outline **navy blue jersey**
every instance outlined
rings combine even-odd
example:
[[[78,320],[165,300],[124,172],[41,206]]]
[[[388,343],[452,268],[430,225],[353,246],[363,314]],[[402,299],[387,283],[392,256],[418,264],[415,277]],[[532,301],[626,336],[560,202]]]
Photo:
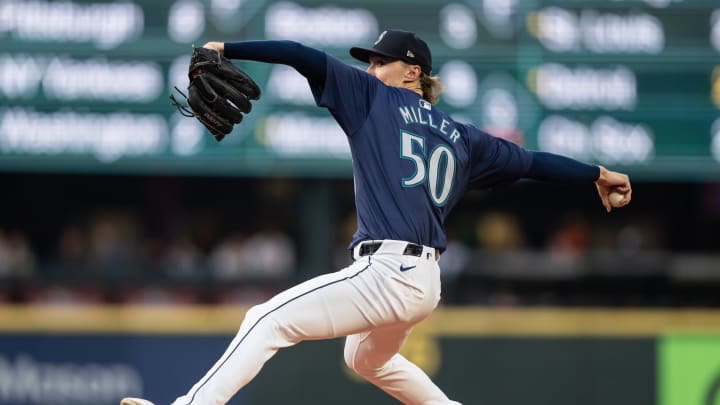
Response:
[[[510,183],[521,177],[559,183],[593,182],[598,179],[601,169],[560,155],[525,150],[509,142],[489,135],[472,126],[458,123],[409,90],[386,86],[373,76],[345,64],[321,51],[293,41],[268,41],[225,42],[226,57],[290,65],[307,78],[319,106],[327,107],[348,136],[353,158],[358,220],[358,228],[350,247],[363,240],[374,239],[399,239],[445,249],[446,241],[443,222],[468,187],[486,188]]]
[[[328,109],[348,136],[353,162],[358,229],[349,247],[365,240],[391,239],[402,240],[444,249],[446,245],[444,220],[470,186],[484,188],[510,183],[524,176],[532,163],[532,153],[509,142],[484,133],[474,126],[458,123],[414,92],[406,89],[388,86],[365,72],[345,64],[334,57],[328,56],[324,86],[312,87],[317,104]]]

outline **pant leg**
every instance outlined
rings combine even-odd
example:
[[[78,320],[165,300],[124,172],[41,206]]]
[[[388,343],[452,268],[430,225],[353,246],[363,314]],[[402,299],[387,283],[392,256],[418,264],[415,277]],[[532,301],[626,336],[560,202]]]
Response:
[[[389,278],[396,281],[399,294],[404,298],[397,301],[396,308],[402,308],[405,315],[402,321],[347,337],[344,353],[346,364],[357,373],[403,403],[413,405],[459,405],[459,403],[451,400],[441,391],[421,369],[398,353],[414,326],[430,315],[440,300],[440,270],[435,259],[429,260],[425,257],[413,258],[406,256],[376,256],[374,262],[377,266],[385,268]]]
[[[406,325],[395,325],[389,327],[381,328],[347,337],[344,351],[346,364],[365,379],[377,386],[404,404],[417,405],[433,405],[460,404],[449,399],[420,368],[398,353],[411,331],[412,326]]]
[[[175,400],[174,405],[225,405],[235,393],[254,378],[267,360],[271,358],[279,349],[293,345],[303,340],[327,339],[350,335],[404,321],[398,317],[405,316],[397,311],[397,283],[387,276],[382,266],[374,268],[369,258],[363,258],[342,271],[319,276],[282,292],[265,303],[254,307],[248,312],[238,332],[222,356],[204,376],[184,395]]]

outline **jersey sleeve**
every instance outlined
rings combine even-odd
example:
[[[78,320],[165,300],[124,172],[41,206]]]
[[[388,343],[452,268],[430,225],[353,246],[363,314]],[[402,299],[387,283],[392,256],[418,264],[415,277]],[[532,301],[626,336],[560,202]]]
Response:
[[[348,136],[352,136],[364,123],[369,115],[376,95],[381,84],[379,80],[361,70],[344,63],[335,57],[328,55],[326,62],[326,78],[323,87],[316,86],[311,88],[317,105],[328,109]]]
[[[323,52],[294,41],[284,40],[263,40],[259,41],[248,41],[228,42],[224,43],[224,55],[231,59],[241,59],[258,61],[268,63],[277,63],[291,66],[308,79],[311,87],[323,87],[325,78],[326,59],[327,55]]]
[[[472,188],[490,188],[508,185],[526,176],[532,163],[532,153],[509,141],[491,135],[467,125],[469,135],[471,151],[470,153],[471,167],[470,184]]]
[[[571,158],[555,154],[544,152],[532,151],[532,164],[528,170],[527,177],[535,180],[559,183],[570,183],[593,182],[599,178],[600,170],[598,166],[584,163]]]

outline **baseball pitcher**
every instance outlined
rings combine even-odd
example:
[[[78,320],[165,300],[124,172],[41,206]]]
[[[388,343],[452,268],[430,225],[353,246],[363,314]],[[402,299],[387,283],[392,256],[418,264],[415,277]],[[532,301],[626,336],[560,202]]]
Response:
[[[386,30],[370,48],[350,48],[351,56],[369,65],[363,72],[321,51],[290,41],[209,42],[203,47],[230,58],[289,65],[307,78],[318,106],[327,108],[345,133],[352,153],[358,228],[349,246],[355,260],[349,267],[311,279],[281,293],[266,302],[251,308],[224,354],[196,384],[174,401],[173,405],[222,405],[253,379],[277,350],[308,340],[346,337],[344,356],[348,367],[404,404],[423,405],[460,404],[452,400],[418,367],[398,353],[414,326],[428,317],[439,303],[441,290],[438,259],[446,247],[445,219],[469,188],[487,189],[525,178],[554,182],[594,183],[607,212],[630,203],[631,185],[627,175],[557,155],[527,150],[507,141],[488,134],[471,125],[460,123],[435,107],[442,85],[432,73],[432,56],[427,44],[411,31]],[[125,398],[121,405],[153,405],[147,399]],[[210,126],[216,137],[227,134],[229,127]],[[256,99],[260,92],[250,84],[247,99]],[[611,202],[608,196],[613,192],[623,197]],[[204,114],[203,110],[197,111],[191,102],[192,115]]]

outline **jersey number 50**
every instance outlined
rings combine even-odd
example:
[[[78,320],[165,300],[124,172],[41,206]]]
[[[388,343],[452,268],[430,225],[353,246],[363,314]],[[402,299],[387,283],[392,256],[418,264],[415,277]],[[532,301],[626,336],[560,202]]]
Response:
[[[401,143],[400,148],[401,158],[413,161],[415,165],[415,172],[412,176],[403,178],[402,183],[403,187],[413,187],[421,185],[427,182],[429,195],[436,206],[443,206],[447,203],[453,187],[456,170],[456,159],[451,148],[444,144],[437,144],[428,155],[426,151],[426,145],[425,138],[405,131],[401,131]]]

